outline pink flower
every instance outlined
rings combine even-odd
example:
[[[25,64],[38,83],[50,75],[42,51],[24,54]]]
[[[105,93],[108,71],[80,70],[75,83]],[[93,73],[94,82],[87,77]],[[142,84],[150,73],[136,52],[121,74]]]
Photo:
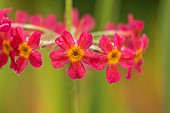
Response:
[[[129,14],[128,17],[128,24],[129,28],[131,31],[133,33],[139,38],[141,34],[141,33],[143,30],[144,26],[144,22],[143,21],[134,19],[134,18],[132,14]]]
[[[141,73],[142,71],[141,67],[143,63],[143,54],[147,48],[149,43],[149,41],[146,35],[147,34],[143,34],[141,39],[139,39],[134,35],[132,35],[132,41],[134,45],[134,68],[135,68],[137,72]],[[129,79],[131,78],[131,72],[132,68],[131,66],[128,70],[128,73],[126,78]]]
[[[88,32],[94,29],[95,25],[95,21],[91,15],[90,14],[86,14],[82,17],[80,19],[79,14],[79,13],[77,9],[73,8],[72,11],[72,24],[73,26],[72,31],[75,37],[75,38],[79,37],[79,35],[83,32]],[[59,24],[59,26],[57,26],[57,29],[62,28],[62,31],[61,32],[63,32],[63,30],[66,30],[66,28],[65,24]]]
[[[56,16],[54,14],[50,14],[45,18],[41,17],[43,16],[38,14],[37,15],[29,16],[27,12],[22,11],[18,10],[20,11],[17,11],[15,18],[15,22],[20,23],[29,23],[35,25],[44,27],[52,30],[58,33],[59,32],[61,31],[60,23],[58,22]],[[58,29],[58,27],[59,25],[60,29]],[[63,30],[65,29],[63,28],[62,28]]]
[[[112,30],[121,31],[128,32],[132,34],[132,33],[136,35],[138,37],[140,37],[140,35],[144,27],[144,22],[143,21],[134,19],[133,15],[131,14],[129,14],[128,17],[128,23],[126,24],[120,24],[116,26],[117,25],[113,25],[115,24],[111,22],[109,23],[105,26],[105,30]]]
[[[20,10],[19,9],[16,13],[15,18],[15,22],[20,23],[26,23],[27,22],[29,17],[28,13]]]
[[[39,26],[42,26],[49,29],[54,30],[56,29],[57,21],[57,19],[55,15],[54,14],[50,14],[45,18],[44,19],[41,15],[37,15],[31,16],[30,21],[31,24]]]
[[[106,72],[106,78],[109,83],[118,82],[120,79],[121,74],[120,73],[117,68],[118,63],[121,67],[128,68],[132,66],[134,61],[133,60],[133,54],[131,50],[127,48],[122,47],[125,40],[125,38],[120,36],[116,34],[115,34],[113,38],[114,45],[113,46],[110,40],[109,40],[107,36],[103,35],[100,40],[99,42],[99,46],[104,53],[101,56],[101,61],[99,66],[97,67],[101,69],[103,69],[108,63],[108,66]]]
[[[10,68],[12,68],[13,69],[15,65],[14,57],[13,48],[11,44],[12,42],[12,40],[9,34],[7,33],[1,33],[0,40],[0,68],[1,68],[7,63],[8,59],[9,56],[11,60],[11,63]]]
[[[11,11],[12,9],[9,8],[7,9],[0,10],[0,32],[6,32],[10,30],[11,26],[11,22],[8,17],[7,14],[7,13]]]
[[[42,58],[41,53],[40,53],[34,49],[38,48],[40,42],[40,38],[41,36],[40,32],[34,32],[30,37],[27,42],[26,39],[26,35],[23,29],[24,28],[22,28],[18,26],[18,27],[15,28],[11,30],[11,34],[13,38],[14,39],[12,44],[15,50],[16,49],[17,51],[19,56],[17,60],[16,61],[16,67],[13,69],[15,70],[17,74],[22,74],[20,73],[24,70],[28,63],[28,60],[31,64],[31,65],[35,67],[35,68],[39,68],[42,64]]]
[[[50,57],[52,62],[53,67],[57,69],[58,68],[60,68],[69,62],[71,62],[70,68],[69,68],[68,72],[71,78],[74,79],[79,78],[79,79],[83,78],[86,74],[86,72],[83,65],[83,61],[86,65],[87,64],[94,68],[95,66],[98,62],[98,57],[95,53],[91,52],[88,48],[92,45],[92,35],[88,33],[85,32],[81,34],[81,35],[77,41],[78,42],[74,42],[74,40],[72,36],[69,32],[65,31],[64,31],[62,35],[55,40],[56,44],[62,49],[56,50],[50,53]]]

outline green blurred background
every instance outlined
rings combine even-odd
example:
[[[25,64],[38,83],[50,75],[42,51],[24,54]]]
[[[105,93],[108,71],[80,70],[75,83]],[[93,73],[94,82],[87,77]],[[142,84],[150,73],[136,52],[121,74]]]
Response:
[[[74,0],[73,4],[79,11],[81,15],[88,13],[92,14],[96,21],[97,25],[95,30],[102,30],[103,26],[109,21],[114,21],[115,23],[126,22],[128,13],[133,13],[136,18],[144,21],[145,25],[144,32],[148,35],[150,42],[149,47],[144,56],[145,62],[143,69],[143,74],[141,75],[133,71],[133,77],[129,80],[125,80],[125,70],[122,71],[123,75],[121,81],[112,85],[108,84],[105,78],[105,71],[94,71],[96,72],[89,71],[84,79],[80,80],[77,80],[77,94],[80,113],[170,113],[170,84],[168,84],[170,77],[170,67],[168,67],[170,63],[170,43],[169,45],[170,37],[170,30],[169,32],[170,24],[170,15],[169,10],[170,4],[170,0]],[[19,77],[13,71],[9,69],[9,62],[0,72],[0,113],[68,113],[68,92],[66,78],[62,73],[65,72],[61,69],[57,70],[53,68],[48,57],[49,53],[49,50],[40,49],[43,54],[43,66],[39,69],[35,69],[29,65]],[[64,4],[64,0],[0,0],[0,8],[12,7],[14,11],[10,16],[12,17],[15,15],[15,11],[20,9],[29,12],[29,14],[41,14],[45,16],[50,13],[55,13],[60,21],[63,21]]]

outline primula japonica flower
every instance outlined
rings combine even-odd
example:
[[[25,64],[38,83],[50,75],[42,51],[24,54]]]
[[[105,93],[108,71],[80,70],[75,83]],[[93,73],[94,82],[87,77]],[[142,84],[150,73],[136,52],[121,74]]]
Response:
[[[34,32],[30,37],[27,42],[26,39],[26,35],[23,29],[24,28],[22,28],[18,26],[18,27],[15,28],[11,30],[11,34],[14,39],[13,43],[12,44],[15,50],[17,51],[18,55],[18,59],[16,61],[16,67],[13,69],[15,70],[17,74],[19,74],[24,70],[28,63],[28,60],[31,64],[31,65],[35,67],[35,68],[39,68],[42,64],[42,57],[41,53],[37,52],[39,51],[34,50],[39,47],[40,39],[41,35],[40,32]]]
[[[131,14],[129,14],[128,17],[128,24],[120,24],[116,26],[117,25],[113,25],[115,24],[111,22],[109,23],[105,26],[105,30],[113,30],[120,31],[129,32],[130,34],[134,34],[138,37],[140,37],[140,35],[144,27],[144,22],[143,21],[134,19],[133,15]]]
[[[101,49],[104,53],[105,54],[101,55],[101,62],[98,64],[101,64],[97,67],[102,69],[108,64],[106,72],[106,78],[109,83],[118,82],[120,79],[121,74],[120,73],[117,68],[118,63],[121,67],[128,68],[132,66],[134,62],[133,59],[133,55],[131,50],[127,48],[123,47],[122,47],[125,40],[125,38],[120,36],[116,34],[115,34],[113,38],[114,45],[112,45],[112,44],[108,37],[104,35],[101,38],[99,42],[99,45]]]
[[[143,21],[134,19],[133,15],[131,14],[129,14],[128,17],[128,23],[126,24],[118,24],[117,26],[112,23],[110,23],[105,26],[105,30],[114,30],[116,32],[121,32],[121,36],[122,34],[125,38],[126,37],[125,43],[124,45],[128,48],[133,49],[133,44],[131,38],[131,34],[135,34],[138,39],[139,37],[140,39],[141,33],[144,27],[144,23]]]
[[[132,35],[132,41],[134,45],[134,68],[135,68],[137,72],[141,73],[142,71],[141,67],[143,63],[143,55],[148,46],[149,42],[148,38],[147,38],[146,34],[143,34],[141,39],[139,39],[134,35]],[[127,76],[128,79],[131,78],[131,72],[132,68],[133,67],[129,68]]]
[[[91,67],[95,67],[96,65],[99,61],[99,59],[97,55],[89,50],[89,48],[92,44],[92,35],[86,32],[82,33],[77,41],[78,42],[74,42],[74,40],[72,36],[69,32],[65,31],[64,31],[62,35],[55,40],[56,44],[62,49],[56,50],[50,53],[50,57],[52,62],[53,67],[57,69],[58,68],[60,68],[69,62],[71,62],[71,64],[68,70],[68,72],[70,76],[72,79],[76,79],[78,78],[80,79],[86,75],[86,72],[83,65],[83,61],[86,64],[90,65]]]
[[[83,32],[88,32],[92,30],[93,30],[93,29],[95,26],[95,21],[91,15],[90,14],[86,14],[82,17],[80,19],[79,14],[79,13],[77,9],[73,8],[72,11],[72,25],[73,25],[72,29],[72,33],[73,33],[75,38],[79,38],[77,37]],[[57,29],[60,29],[60,33],[66,30],[66,24],[58,24]]]
[[[61,33],[59,32],[64,31],[65,27],[62,28],[61,24],[60,23],[59,21],[58,23],[56,16],[54,14],[50,14],[45,18],[42,17],[42,15],[38,14],[31,16],[28,15],[28,13],[20,10],[18,11],[17,12],[15,18],[15,22],[25,24],[23,23],[33,24],[31,25],[41,26],[52,30],[58,33]],[[59,28],[61,29],[58,29]]]
[[[75,27],[77,33],[78,32],[87,32],[91,31],[94,27],[95,26],[95,22],[93,18],[90,14],[85,14],[80,20],[79,13],[77,10],[78,9],[73,9],[72,12],[72,19],[73,27]]]
[[[6,9],[0,10],[0,32],[6,32],[10,30],[11,26],[11,22],[8,17],[7,14],[7,13],[11,11],[10,7],[9,9]]]
[[[1,69],[3,65],[4,66],[7,62],[8,61],[8,57],[10,57],[11,61],[11,63],[10,68],[14,68],[15,66],[14,56],[13,52],[13,48],[11,44],[12,42],[12,40],[9,34],[10,33],[1,33],[0,38],[0,67]]]

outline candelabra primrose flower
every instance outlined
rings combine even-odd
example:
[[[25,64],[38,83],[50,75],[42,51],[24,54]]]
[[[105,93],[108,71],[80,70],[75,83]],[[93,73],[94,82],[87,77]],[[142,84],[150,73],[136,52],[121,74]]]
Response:
[[[146,34],[143,34],[141,39],[140,40],[138,39],[137,38],[135,35],[132,35],[132,41],[134,45],[134,51],[133,49],[134,59],[134,67],[137,72],[141,73],[142,71],[141,67],[143,63],[143,55],[148,46],[149,42],[148,38],[147,38]],[[128,79],[131,78],[131,72],[132,68],[133,67],[129,68],[127,76]]]
[[[11,26],[11,22],[8,17],[7,14],[7,13],[11,11],[10,7],[9,9],[6,9],[0,10],[0,32],[6,32],[10,30]]]
[[[9,37],[9,32],[5,32],[7,33],[1,33],[0,40],[0,68],[6,64],[8,60],[8,56],[9,56],[11,60],[11,64],[10,67],[11,69],[15,67],[14,56],[13,51],[12,47],[13,49],[12,44],[12,39],[13,38]]]
[[[122,46],[125,40],[125,38],[123,37],[118,36],[120,35],[115,34],[113,39],[114,45],[112,45],[112,44],[108,37],[104,35],[101,38],[99,42],[99,45],[101,49],[104,53],[101,57],[101,61],[102,63],[100,65],[101,68],[104,68],[104,65],[105,67],[107,63],[108,65],[106,72],[106,76],[107,80],[109,83],[118,82],[120,79],[120,74],[117,68],[117,64],[118,64],[123,67],[126,68],[128,68],[132,66],[133,64],[133,55],[131,50],[127,48],[123,48]]]
[[[39,68],[42,64],[42,58],[41,53],[40,53],[34,49],[38,48],[40,42],[40,38],[41,36],[40,32],[37,32],[37,31],[32,34],[28,40],[27,42],[26,39],[26,35],[24,31],[21,27],[20,28],[19,26],[11,30],[11,35],[15,40],[13,42],[13,46],[16,51],[17,52],[19,56],[17,60],[16,61],[16,67],[13,69],[15,70],[17,74],[19,74],[24,70],[27,65],[28,61],[30,61],[31,65],[35,67],[35,68]]]
[[[86,32],[82,33],[77,41],[78,42],[74,42],[74,40],[72,36],[69,32],[65,31],[64,31],[62,35],[55,40],[56,44],[62,49],[56,50],[50,53],[50,57],[52,62],[53,67],[55,68],[59,68],[65,65],[66,63],[71,62],[71,65],[68,71],[69,74],[72,79],[80,78],[78,79],[80,79],[86,75],[86,72],[82,63],[83,62],[92,66],[93,68],[98,63],[98,59],[97,55],[89,50],[89,48],[92,44],[92,35]]]
[[[33,67],[38,68],[42,66],[42,57],[41,53],[36,50],[42,48],[54,49],[49,56],[51,60],[53,67],[57,69],[64,67],[67,63],[71,64],[68,70],[69,76],[73,79],[82,79],[86,74],[85,65],[89,66],[95,70],[103,70],[107,65],[106,74],[106,80],[110,83],[118,82],[121,78],[121,74],[117,68],[119,66],[128,69],[127,73],[126,78],[130,79],[132,68],[134,68],[137,72],[141,73],[142,71],[141,67],[143,63],[143,55],[147,48],[149,40],[145,34],[141,36],[144,26],[144,21],[134,19],[133,15],[131,14],[128,15],[128,24],[118,24],[116,27],[112,22],[105,27],[105,31],[95,32],[90,32],[95,26],[95,22],[92,16],[88,14],[84,15],[81,19],[79,16],[78,10],[74,8],[72,10],[72,18],[71,22],[72,24],[70,32],[67,31],[66,22],[66,14],[64,14],[64,22],[59,22],[54,14],[50,14],[45,18],[41,15],[35,15],[31,16],[27,13],[23,11],[17,11],[14,21],[8,17],[8,13],[12,11],[12,9],[6,9],[0,10],[0,69],[8,62],[8,56],[11,60],[10,68],[14,70],[17,74],[21,74],[26,67],[29,61]]]

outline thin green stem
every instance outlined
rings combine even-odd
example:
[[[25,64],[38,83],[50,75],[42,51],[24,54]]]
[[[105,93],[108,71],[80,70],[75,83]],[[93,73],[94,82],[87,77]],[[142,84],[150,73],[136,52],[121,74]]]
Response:
[[[65,4],[66,14],[66,23],[67,29],[70,33],[71,32],[72,22],[72,0],[66,0]]]
[[[78,109],[77,98],[77,96],[76,81],[71,79],[70,78],[67,72],[66,74],[67,79],[68,91],[68,97],[69,109],[69,113],[78,113]],[[71,32],[72,24],[72,0],[66,0],[65,4],[66,14],[66,23],[67,29],[70,33]]]

